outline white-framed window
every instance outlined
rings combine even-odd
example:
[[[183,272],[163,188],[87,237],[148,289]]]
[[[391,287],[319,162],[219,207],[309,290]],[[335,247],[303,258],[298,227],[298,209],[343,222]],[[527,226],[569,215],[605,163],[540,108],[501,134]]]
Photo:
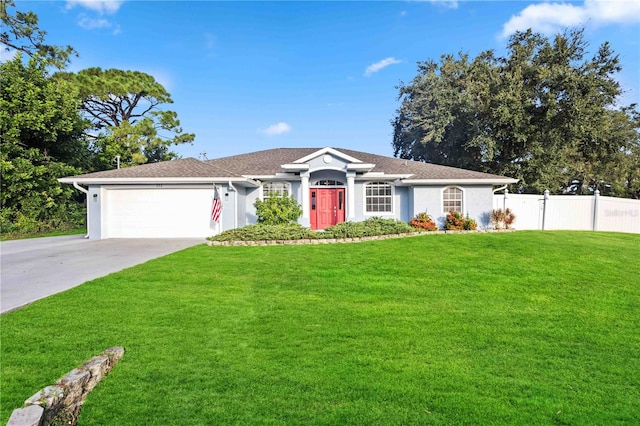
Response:
[[[463,190],[458,187],[446,187],[442,193],[442,200],[443,212],[447,213],[450,211],[456,211],[462,213],[463,211]]]
[[[263,184],[263,199],[270,198],[270,195],[274,193],[278,194],[279,197],[288,197],[290,194],[289,184],[286,182],[270,182]]]
[[[392,184],[385,182],[373,182],[365,184],[365,213],[391,213],[393,210],[393,203]]]

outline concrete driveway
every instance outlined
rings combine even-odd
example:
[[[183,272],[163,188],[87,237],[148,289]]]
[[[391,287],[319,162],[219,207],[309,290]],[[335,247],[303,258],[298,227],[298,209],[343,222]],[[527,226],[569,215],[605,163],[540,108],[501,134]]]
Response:
[[[81,235],[30,239],[0,242],[0,314],[16,309],[32,302],[79,285],[87,281],[193,246],[206,243],[204,239],[122,239],[88,240]]]

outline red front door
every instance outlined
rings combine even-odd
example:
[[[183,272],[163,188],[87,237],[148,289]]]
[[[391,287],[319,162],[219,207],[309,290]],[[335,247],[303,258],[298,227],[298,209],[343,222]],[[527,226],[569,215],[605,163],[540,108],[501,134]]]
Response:
[[[327,227],[335,225],[345,221],[345,190],[341,188],[315,188],[310,190],[310,221],[311,229],[323,229]]]

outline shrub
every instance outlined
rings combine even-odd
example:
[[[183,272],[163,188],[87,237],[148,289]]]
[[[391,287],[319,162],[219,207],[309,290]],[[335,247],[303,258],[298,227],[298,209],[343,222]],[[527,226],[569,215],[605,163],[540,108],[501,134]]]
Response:
[[[495,229],[500,229],[504,228],[506,229],[510,229],[516,217],[512,211],[508,207],[504,210],[500,209],[495,209],[491,211],[491,221]]]
[[[508,208],[505,211],[505,215],[504,222],[506,229],[511,229],[511,225],[512,225],[516,218],[515,214]]]
[[[445,230],[463,230],[465,221],[461,213],[456,211],[451,211],[446,215],[445,222]]]
[[[495,229],[501,229],[504,223],[505,212],[501,209],[493,209],[490,214],[490,216],[491,222]]]
[[[302,226],[298,224],[287,224],[273,225],[259,224],[257,225],[251,225],[241,228],[229,230],[223,232],[215,236],[207,238],[208,240],[215,241],[254,241],[277,240],[289,240],[312,239],[318,239],[318,233]]]
[[[408,233],[414,230],[406,223],[390,219],[385,219],[374,217],[361,222],[344,222],[326,229],[322,232],[313,231],[298,224],[290,224],[268,225],[263,223],[225,231],[215,236],[209,237],[209,241],[255,241],[278,240],[321,239],[346,238],[356,238],[370,236]]]
[[[407,223],[393,219],[385,219],[378,217],[372,217],[362,222],[369,231],[370,235],[383,235],[407,233],[413,231],[411,227]]]
[[[254,204],[259,223],[267,225],[275,225],[295,223],[302,214],[302,209],[293,196],[281,196],[275,192],[271,192],[266,200],[256,200]]]
[[[421,212],[423,213],[418,213],[415,217],[411,219],[410,224],[413,228],[418,230],[433,231],[437,231],[437,226],[435,222],[430,215],[425,212]]]
[[[331,227],[326,228],[322,234],[321,238],[356,238],[369,236],[397,234],[412,232],[413,230],[407,223],[391,219],[385,219],[378,217],[373,217],[361,222],[344,222]]]
[[[460,212],[450,211],[447,215],[445,221],[445,230],[477,230],[477,222],[473,219],[470,218],[468,214],[464,218]]]
[[[464,221],[463,229],[466,230],[477,230],[477,222],[473,219],[470,218],[468,214],[467,214]]]

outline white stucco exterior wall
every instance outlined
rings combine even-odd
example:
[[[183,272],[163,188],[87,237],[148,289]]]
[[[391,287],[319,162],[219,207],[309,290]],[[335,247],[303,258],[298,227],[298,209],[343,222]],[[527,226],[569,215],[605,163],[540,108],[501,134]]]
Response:
[[[479,227],[484,228],[489,226],[489,214],[492,208],[492,203],[493,197],[491,185],[448,185],[446,186],[422,186],[412,187],[413,200],[410,204],[411,216],[412,217],[421,212],[426,212],[431,215],[439,226],[443,226],[445,217],[447,212],[443,211],[443,192],[445,188],[451,186],[463,189],[463,215],[469,214],[470,218],[476,220]]]

